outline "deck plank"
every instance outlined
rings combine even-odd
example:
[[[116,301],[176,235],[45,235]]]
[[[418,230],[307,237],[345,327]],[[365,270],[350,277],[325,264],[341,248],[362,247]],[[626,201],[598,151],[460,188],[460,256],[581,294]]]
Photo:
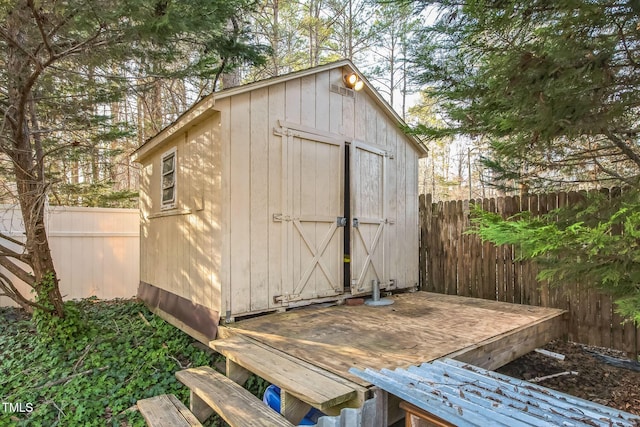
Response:
[[[245,320],[232,325],[233,332],[243,334],[274,348],[364,386],[370,385],[348,372],[350,368],[388,368],[405,367],[430,361],[465,350],[477,349],[490,341],[494,344],[482,348],[481,357],[491,357],[487,352],[503,353],[499,356],[500,363],[508,363],[511,356],[505,349],[521,337],[528,338],[537,333],[535,329],[544,330],[543,340],[549,341],[563,334],[563,325],[557,320],[562,316],[563,310],[422,292],[393,295],[394,305],[381,307],[353,306],[311,307]],[[527,343],[523,343],[518,350],[526,350]]]
[[[201,427],[201,424],[182,402],[172,395],[160,395],[149,398],[138,400],[137,405],[148,426],[155,427]]]
[[[209,367],[198,367],[176,372],[177,379],[184,384],[203,401],[216,412],[232,427],[294,427],[291,423],[271,409],[245,389],[223,375],[216,372]]]
[[[240,336],[229,338],[212,342],[212,347],[228,359],[287,391],[296,397],[320,410],[325,410],[357,397],[354,389],[283,357],[274,352],[257,345]]]

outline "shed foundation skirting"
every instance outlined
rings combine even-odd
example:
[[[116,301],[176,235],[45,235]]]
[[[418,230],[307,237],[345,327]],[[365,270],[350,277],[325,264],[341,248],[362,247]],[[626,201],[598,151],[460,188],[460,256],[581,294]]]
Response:
[[[173,325],[183,330],[188,329],[190,334],[199,340],[206,344],[216,338],[219,319],[219,312],[193,302],[187,299],[140,280],[138,291],[138,298],[142,300],[148,307],[152,311]]]

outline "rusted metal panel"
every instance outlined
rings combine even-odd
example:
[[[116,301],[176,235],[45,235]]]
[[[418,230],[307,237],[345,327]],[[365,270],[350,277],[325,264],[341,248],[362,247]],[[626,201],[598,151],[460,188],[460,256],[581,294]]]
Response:
[[[156,308],[168,314],[193,330],[197,332],[209,341],[216,339],[219,317],[218,312],[162,289],[141,281],[138,290],[138,298],[142,300],[153,312]]]

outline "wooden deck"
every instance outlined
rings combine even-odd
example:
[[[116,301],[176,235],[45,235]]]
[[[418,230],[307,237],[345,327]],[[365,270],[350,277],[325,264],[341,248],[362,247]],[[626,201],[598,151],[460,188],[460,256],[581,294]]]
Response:
[[[310,307],[244,320],[219,329],[222,338],[240,334],[312,365],[365,387],[370,385],[347,371],[352,367],[377,369],[407,367],[447,356],[488,369],[495,369],[564,334],[565,326],[561,310],[528,306],[424,292],[393,295],[394,305],[380,307],[343,305],[326,307]]]

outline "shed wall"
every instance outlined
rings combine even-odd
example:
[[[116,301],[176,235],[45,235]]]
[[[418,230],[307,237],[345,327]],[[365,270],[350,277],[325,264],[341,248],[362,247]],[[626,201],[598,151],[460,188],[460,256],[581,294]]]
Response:
[[[141,281],[213,310],[220,312],[220,246],[221,174],[219,126],[219,114],[176,135],[148,158],[142,160],[143,170],[141,184],[142,239],[141,250]],[[176,193],[176,209],[160,210],[161,158],[162,154],[175,147],[177,152]]]
[[[282,136],[274,132],[282,121],[333,135],[346,142],[356,139],[389,152],[393,157],[389,159],[386,180],[389,216],[394,220],[386,231],[385,249],[390,275],[400,288],[415,286],[418,281],[418,242],[417,171],[418,152],[407,140],[400,129],[365,92],[357,92],[354,98],[331,92],[331,84],[342,84],[342,69],[333,69],[216,100],[215,109],[221,112],[220,121],[221,156],[222,160],[221,189],[222,246],[220,276],[222,282],[224,311],[237,315],[280,308],[281,303],[274,301],[274,296],[293,291],[294,284],[283,279],[283,272],[291,261],[283,250],[283,223],[274,221],[273,215],[282,212],[287,201],[283,199],[283,177]]]

